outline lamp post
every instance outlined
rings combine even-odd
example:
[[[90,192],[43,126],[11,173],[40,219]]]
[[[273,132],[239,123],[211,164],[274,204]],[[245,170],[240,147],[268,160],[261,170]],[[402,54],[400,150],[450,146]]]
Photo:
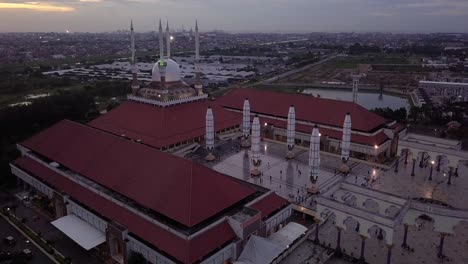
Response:
[[[374,145],[375,157],[375,158],[374,162],[377,163],[378,148],[378,146],[376,145]]]
[[[447,184],[450,185],[451,185],[452,171],[452,167],[449,168],[449,174],[448,172],[449,175]]]
[[[406,165],[408,163],[407,159],[408,161],[409,149],[407,149],[405,155],[405,160],[404,164]]]
[[[432,177],[434,164],[436,162],[432,161],[431,162],[430,174],[428,180],[431,181],[432,181]]]
[[[411,176],[415,176],[415,172],[413,171],[415,171],[415,167],[416,159],[415,158],[411,159],[413,160],[413,163]]]

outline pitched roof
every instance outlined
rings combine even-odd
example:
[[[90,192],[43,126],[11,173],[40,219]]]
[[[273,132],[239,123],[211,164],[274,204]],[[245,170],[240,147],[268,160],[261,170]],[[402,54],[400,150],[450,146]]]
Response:
[[[270,193],[265,197],[258,201],[250,205],[249,207],[257,210],[261,212],[262,218],[268,217],[274,212],[280,209],[289,203],[287,200],[281,197],[274,193]]]
[[[235,234],[228,223],[224,221],[192,239],[193,240],[186,240],[156,225],[126,209],[83,187],[66,178],[54,171],[27,157],[21,157],[14,162],[15,165],[41,179],[58,189],[64,191],[73,198],[102,215],[127,227],[129,231],[151,244],[159,250],[164,252],[185,263],[194,263],[224,244],[237,238]]]
[[[368,136],[359,134],[351,133],[351,142],[357,143],[370,146],[378,145],[379,147],[383,143],[391,139],[382,131],[372,136]],[[336,130],[319,127],[319,130],[322,135],[338,140],[342,141],[342,131],[338,131]],[[270,118],[260,117],[260,121],[261,123],[265,122],[279,128],[287,129],[287,121],[279,120]],[[296,124],[295,127],[296,131],[302,132],[304,133],[311,134],[313,127],[312,125]]]
[[[248,186],[238,182],[231,178],[190,160],[174,156],[155,149],[90,127],[66,120],[63,120],[20,144],[98,183],[135,201],[141,205],[157,212],[186,226],[191,227],[257,192]]]
[[[329,99],[319,98],[308,95],[291,94],[243,88],[239,88],[233,90],[226,95],[221,97],[217,100],[217,104],[230,108],[242,110],[245,98],[248,98],[250,102],[251,112],[287,118],[288,110],[290,105],[295,105],[295,115],[297,120],[308,121],[324,125],[328,125],[342,128],[346,112],[350,112],[352,119],[352,129],[362,131],[370,131],[386,123],[385,119],[361,106],[351,102]]]
[[[163,108],[147,104],[130,101],[126,101],[111,111],[97,118],[89,123],[89,125],[118,135],[125,135],[133,139],[139,139],[144,143],[159,148],[170,146],[172,144],[199,137],[204,137],[205,133],[205,122],[206,110],[210,105],[213,110],[215,131],[217,131],[237,125],[241,124],[241,116],[235,113],[228,111],[217,105],[215,102],[205,100]]]

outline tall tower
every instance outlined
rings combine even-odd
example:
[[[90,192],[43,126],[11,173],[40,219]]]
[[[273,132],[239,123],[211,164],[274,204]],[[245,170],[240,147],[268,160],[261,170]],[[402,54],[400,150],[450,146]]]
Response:
[[[311,186],[308,190],[309,192],[314,194],[318,193],[318,188],[317,190],[316,183],[317,181],[319,176],[320,166],[320,135],[319,130],[317,125],[316,124],[314,128],[313,128],[310,140],[309,157],[310,178]]]
[[[168,21],[167,19],[166,30],[166,37],[167,53],[167,59],[169,59],[171,55],[171,39],[169,27]]]
[[[349,168],[346,163],[349,159],[350,152],[350,148],[351,128],[351,117],[349,111],[345,116],[343,127],[343,131],[341,145],[341,158],[343,162],[343,164],[340,169],[341,172],[347,173],[349,172]]]
[[[131,32],[131,46],[130,44],[131,52],[131,62],[132,78],[131,89],[132,87],[132,92],[134,95],[136,94],[138,89],[139,89],[138,79],[137,72],[138,72],[136,64],[135,53],[135,41],[134,34],[133,21],[131,20],[130,30]]]
[[[160,54],[160,58],[158,66],[160,73],[161,82],[161,86],[164,88],[163,93],[167,94],[166,83],[165,84],[166,76],[166,71],[167,63],[168,62],[164,61],[164,52],[163,43],[164,39],[162,26],[161,19],[159,21],[159,42]]]
[[[361,75],[357,74],[353,75],[352,74],[353,86],[352,90],[353,94],[353,103],[357,103],[358,95],[358,89],[359,81],[361,77]]]
[[[164,41],[162,25],[161,18],[159,21],[159,37],[158,35],[159,46],[160,60],[163,60],[164,58],[164,45],[163,41]]]
[[[293,105],[292,104],[289,108],[287,124],[287,149],[288,147],[287,154],[287,158],[292,159],[290,158],[294,158],[293,150],[295,143],[295,110]]]
[[[204,94],[203,93],[203,88],[202,83],[200,78],[200,74],[199,55],[199,39],[198,24],[196,19],[195,32],[195,89],[197,90],[197,94],[200,95]]]
[[[255,176],[259,176],[260,172],[259,168],[261,163],[259,152],[260,152],[260,124],[258,116],[255,116],[253,120],[252,129],[252,134],[251,138],[252,142],[251,144],[252,158],[253,169],[251,171],[251,175]]]
[[[208,156],[205,159],[208,161],[212,161],[216,158],[215,157],[212,152],[213,152],[214,146],[214,118],[212,110],[210,106],[209,106],[206,113],[206,133],[205,138],[206,144],[206,148],[209,152]]]
[[[242,125],[243,137],[245,141],[248,141],[248,138],[250,134],[250,106],[248,98],[245,98],[243,106],[243,123]],[[243,144],[247,146],[250,144]]]

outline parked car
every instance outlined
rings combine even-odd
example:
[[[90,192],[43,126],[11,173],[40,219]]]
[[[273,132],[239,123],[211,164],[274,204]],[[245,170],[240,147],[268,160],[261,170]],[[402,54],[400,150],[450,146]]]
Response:
[[[6,251],[0,251],[0,261],[7,261],[12,259],[13,257],[11,253],[12,252]]]
[[[33,255],[31,250],[29,249],[25,249],[23,250],[22,250],[21,254],[23,254],[27,259],[31,259]]]
[[[4,243],[7,245],[12,246],[16,244],[16,242],[15,238],[11,236],[8,236],[4,238]]]

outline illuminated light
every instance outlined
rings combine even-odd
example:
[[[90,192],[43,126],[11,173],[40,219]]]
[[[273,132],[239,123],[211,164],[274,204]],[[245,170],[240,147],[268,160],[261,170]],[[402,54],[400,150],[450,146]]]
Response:
[[[374,145],[374,149],[376,149],[377,151],[378,147],[377,145],[376,145]]]
[[[319,133],[319,137],[320,136],[323,134]]]
[[[434,165],[436,163],[433,161],[431,161],[431,164]]]
[[[376,174],[376,170],[374,168],[373,173],[374,177]]]
[[[66,33],[69,34],[71,32],[68,30],[66,30]]]
[[[173,36],[170,36],[170,39],[171,41],[175,39],[174,38]]]
[[[266,121],[264,124],[264,126],[267,126],[268,125]]]
[[[20,3],[10,3],[0,2],[0,9],[24,9],[37,11],[50,12],[70,12],[75,11],[75,8],[71,7],[62,6],[58,6],[50,4],[44,4],[36,2]]]

